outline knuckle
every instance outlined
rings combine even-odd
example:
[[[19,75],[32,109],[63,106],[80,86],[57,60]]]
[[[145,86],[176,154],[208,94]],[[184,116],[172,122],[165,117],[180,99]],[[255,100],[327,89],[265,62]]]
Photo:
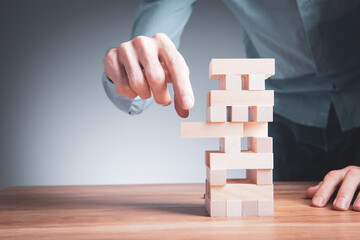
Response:
[[[146,45],[147,37],[143,36],[138,36],[136,37],[132,40],[133,44],[137,45],[138,46],[142,46]]]
[[[116,56],[116,48],[112,48],[106,53],[105,58],[106,59],[111,59]]]
[[[163,40],[167,40],[170,38],[164,33],[157,33],[153,35],[154,40],[155,39]]]
[[[352,165],[350,165],[345,168],[343,169],[360,169],[360,167]]]
[[[360,174],[360,169],[356,168],[352,168],[348,170],[347,175],[354,176],[359,176]]]
[[[165,79],[165,78],[164,74],[161,74],[161,71],[157,70],[148,70],[150,71],[146,72],[147,79],[149,82],[150,83],[160,83],[164,81]]]
[[[128,74],[128,78],[131,86],[134,84],[135,85],[139,85],[142,81],[142,76],[139,74],[135,72],[131,72]]]
[[[107,64],[112,64],[116,57],[116,49],[114,48],[112,49],[110,49],[106,54],[104,58],[104,63]]]
[[[172,41],[166,34],[162,33],[158,33],[154,35],[153,38],[154,39],[159,43],[164,46],[166,46],[170,48],[176,49],[176,48],[173,42]]]
[[[132,79],[134,80],[130,80],[130,84],[133,89],[138,91],[139,89],[140,91],[143,87],[144,86],[143,82],[138,79]]]
[[[324,177],[324,181],[325,181],[336,178],[339,176],[339,172],[337,170],[333,170],[331,171]]]
[[[129,42],[125,42],[121,44],[120,44],[118,48],[117,47],[118,53],[121,55],[125,55],[126,57],[129,47]]]

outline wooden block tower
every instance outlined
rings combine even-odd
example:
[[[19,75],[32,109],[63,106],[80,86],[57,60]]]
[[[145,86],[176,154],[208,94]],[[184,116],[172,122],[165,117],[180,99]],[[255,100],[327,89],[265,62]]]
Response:
[[[269,90],[265,90],[265,79],[275,74],[275,59],[211,59],[209,70],[210,79],[219,79],[219,90],[211,90],[207,95],[206,122],[181,122],[181,136],[185,138],[220,138],[220,146],[218,151],[206,151],[206,183],[205,206],[211,217],[235,217],[258,216],[273,216],[274,212],[273,185],[273,176],[272,171],[273,167],[272,138],[268,137],[268,124],[273,118],[274,92]],[[227,170],[242,169],[246,170],[246,179],[227,179]]]

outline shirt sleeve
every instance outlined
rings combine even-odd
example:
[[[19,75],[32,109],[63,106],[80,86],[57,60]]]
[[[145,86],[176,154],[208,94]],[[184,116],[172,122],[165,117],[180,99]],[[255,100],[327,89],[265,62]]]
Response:
[[[170,37],[178,49],[180,42],[180,38],[185,26],[189,19],[192,12],[193,7],[196,0],[144,0],[139,6],[136,12],[135,19],[132,31],[131,38],[132,39],[137,36],[141,35],[150,37],[157,33],[164,33]],[[146,99],[141,99],[139,96],[133,99],[128,98],[122,95],[117,92],[113,83],[109,81],[104,72],[102,78],[102,82],[106,93],[110,100],[120,109],[132,115],[138,114],[145,110],[154,100],[153,97]]]

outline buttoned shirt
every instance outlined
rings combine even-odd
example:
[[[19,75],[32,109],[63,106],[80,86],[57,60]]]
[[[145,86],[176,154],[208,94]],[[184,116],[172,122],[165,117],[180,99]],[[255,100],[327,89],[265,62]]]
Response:
[[[275,91],[275,101],[274,112],[294,122],[304,125],[325,128],[332,103],[340,122],[341,128],[344,131],[360,126],[360,1],[354,0],[273,0],[225,0],[223,1],[237,18],[242,31],[242,40],[248,58],[275,58],[276,74],[266,81],[266,89],[271,89]],[[196,0],[159,0],[157,1],[143,1],[137,10],[131,38],[139,35],[152,36],[156,33],[161,32],[167,34],[178,47],[181,35],[195,4]],[[153,98],[144,100],[138,97],[130,99],[117,93],[113,85],[104,74],[102,79],[107,94],[114,104],[130,114],[139,114],[153,102]]]

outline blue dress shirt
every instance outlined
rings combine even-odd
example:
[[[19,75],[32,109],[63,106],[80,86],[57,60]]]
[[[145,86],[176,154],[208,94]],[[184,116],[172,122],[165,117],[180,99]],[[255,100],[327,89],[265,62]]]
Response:
[[[341,125],[341,129],[345,131],[360,126],[360,1],[354,0],[263,0],[223,0],[239,21],[242,31],[243,41],[248,58],[276,58],[276,75],[266,81],[266,89],[275,89],[275,101],[274,112],[297,123],[309,126],[325,128],[331,104],[333,104]],[[137,11],[131,38],[140,35],[151,36],[159,32],[167,34],[178,47],[181,35],[194,7],[195,0],[162,0],[152,1],[146,0],[141,3]],[[153,98],[145,100],[139,98],[129,99],[117,93],[112,83],[108,81],[104,73],[102,80],[107,94],[114,104],[123,110],[131,114],[139,114],[153,102]]]

